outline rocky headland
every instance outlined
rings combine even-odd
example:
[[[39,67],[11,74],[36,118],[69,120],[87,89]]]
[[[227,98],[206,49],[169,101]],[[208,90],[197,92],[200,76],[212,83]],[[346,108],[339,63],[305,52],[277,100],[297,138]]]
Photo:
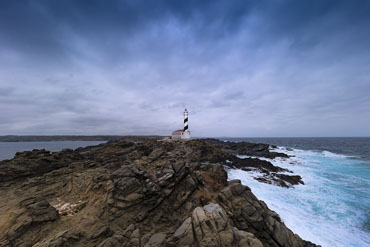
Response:
[[[307,247],[316,245],[302,239],[285,226],[278,214],[270,210],[265,203],[254,196],[250,188],[241,184],[239,180],[228,181],[226,168],[255,169],[265,175],[259,181],[289,188],[304,181],[297,175],[290,175],[288,170],[275,166],[267,161],[254,158],[239,159],[235,154],[270,158],[277,157],[287,158],[285,154],[271,153],[265,144],[233,143],[223,142],[213,139],[187,141],[155,140],[140,140],[134,141],[118,140],[92,147],[80,148],[75,150],[67,149],[53,153],[43,150],[36,150],[17,153],[13,159],[0,161],[0,246],[33,246],[38,247],[55,246],[139,246],[143,247],[166,246],[206,246]]]

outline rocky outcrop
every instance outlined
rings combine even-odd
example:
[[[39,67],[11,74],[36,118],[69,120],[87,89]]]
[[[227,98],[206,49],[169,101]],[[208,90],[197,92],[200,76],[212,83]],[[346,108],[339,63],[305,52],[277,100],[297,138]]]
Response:
[[[238,229],[253,233],[258,239],[264,243],[264,246],[316,246],[308,241],[303,241],[300,237],[287,228],[276,213],[268,209],[267,205],[262,201],[259,200],[254,196],[249,187],[242,185],[238,179],[234,181],[230,181],[229,185],[221,191],[218,197],[221,204],[231,217]]]
[[[0,181],[12,181],[15,179],[22,177],[30,177],[35,175],[39,175],[45,173],[64,167],[68,166],[75,162],[76,162],[83,158],[80,154],[70,149],[65,149],[60,152],[52,153],[43,149],[41,150],[37,150],[21,152],[17,152],[14,158],[10,160],[1,161],[0,170]]]
[[[263,247],[262,242],[255,237],[253,233],[240,230],[232,225],[234,224],[225,211],[219,204],[211,203],[202,207],[198,207],[193,210],[191,217],[187,218],[171,237],[173,242],[175,242],[177,246],[241,246],[248,246]]]
[[[261,157],[269,159],[280,158],[289,158],[289,156],[283,153],[274,152],[270,152],[270,145],[259,143],[240,142],[220,141],[222,140],[208,138],[203,140],[214,145],[224,152],[229,154],[227,166],[240,169],[247,171],[258,171],[261,175],[253,178],[260,182],[277,185],[282,187],[289,188],[299,184],[305,184],[299,175],[291,175],[286,173],[293,173],[290,170],[273,165],[272,163],[266,160],[262,160],[254,157]],[[239,158],[240,155],[247,156],[246,158]]]
[[[50,221],[54,221],[60,218],[57,210],[50,205],[48,201],[42,198],[29,197],[20,201],[16,207],[9,209],[5,212],[2,213],[1,218],[3,224],[1,224],[1,229],[6,232],[6,237],[0,240],[0,244],[5,246],[10,245],[22,245],[27,246],[17,239],[26,234],[31,228],[42,227],[43,224]]]
[[[224,166],[231,163],[235,165],[248,166],[234,156],[209,142],[197,140],[182,142],[149,140],[136,142],[118,141],[97,146],[53,153],[37,150],[17,154],[14,159],[0,162],[0,194],[0,246],[34,246],[38,247],[55,246],[138,246],[143,247],[166,246],[243,246],[267,247],[316,246],[311,243],[303,240],[287,228],[276,213],[268,209],[267,205],[255,197],[249,187],[242,185],[239,180],[228,181]],[[263,163],[252,166],[271,172],[282,169]],[[254,160],[248,160],[248,164],[252,165]],[[47,164],[45,168],[40,164]]]
[[[270,146],[269,144],[257,143],[243,142],[239,142],[221,141],[222,140],[208,138],[204,140],[208,142],[218,146],[229,153],[233,154],[242,155],[261,157],[269,158],[272,159],[277,157],[290,158],[287,154],[275,152],[270,152]]]

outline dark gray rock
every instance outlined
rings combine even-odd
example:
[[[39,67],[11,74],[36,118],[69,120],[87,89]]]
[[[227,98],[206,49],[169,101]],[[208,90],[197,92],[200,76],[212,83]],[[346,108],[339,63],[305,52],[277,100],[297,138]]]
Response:
[[[141,140],[136,142],[117,141],[98,146],[52,153],[42,150],[18,153],[14,159],[0,162],[0,178],[7,178],[0,181],[0,246],[97,246],[101,247],[122,246],[152,247],[157,246],[237,246],[272,247],[279,246],[296,247],[316,246],[311,243],[303,240],[287,228],[276,213],[268,209],[267,205],[255,197],[249,187],[242,185],[240,180],[227,181],[225,165],[259,169],[272,181],[299,182],[300,178],[278,173],[286,170],[274,166],[270,163],[256,159],[240,159],[210,142],[199,140],[183,142]]]

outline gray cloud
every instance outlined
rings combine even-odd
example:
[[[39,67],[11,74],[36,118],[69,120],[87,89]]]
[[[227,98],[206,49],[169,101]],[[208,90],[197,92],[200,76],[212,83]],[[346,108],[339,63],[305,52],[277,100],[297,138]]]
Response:
[[[311,1],[307,2],[287,1],[266,2],[258,1],[139,1],[38,1],[1,1],[0,6],[0,135],[11,134],[165,134],[182,126],[182,111],[185,106],[190,109],[190,127],[194,134],[200,136],[369,136],[370,85],[369,81],[370,63],[369,1]]]

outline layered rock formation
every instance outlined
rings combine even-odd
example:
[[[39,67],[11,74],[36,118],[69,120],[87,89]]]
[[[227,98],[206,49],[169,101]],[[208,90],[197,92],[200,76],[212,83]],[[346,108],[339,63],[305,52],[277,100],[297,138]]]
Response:
[[[270,145],[260,143],[238,142],[223,141],[216,139],[209,139],[211,138],[203,140],[216,146],[226,153],[231,154],[230,161],[227,165],[233,168],[238,168],[247,171],[256,170],[263,175],[261,175],[254,178],[260,182],[277,185],[279,186],[288,188],[298,184],[305,184],[299,175],[292,175],[286,173],[292,173],[292,171],[273,165],[270,161],[262,160],[254,157],[261,157],[269,159],[280,158],[290,158],[286,153],[270,152]],[[237,155],[248,156],[245,158],[241,159],[233,155]]]
[[[288,158],[289,156],[287,154],[275,152],[270,152],[270,145],[268,144],[258,143],[242,142],[220,141],[222,140],[207,138],[209,139],[204,139],[204,140],[217,146],[230,153],[240,155],[255,156],[259,157],[272,158],[272,159],[278,157]]]
[[[184,142],[162,141],[149,140],[136,142],[118,141],[97,146],[53,153],[42,150],[19,153],[13,159],[0,162],[0,246],[97,246],[101,247],[116,246],[139,246],[143,247],[166,246],[254,246],[258,247],[303,246],[316,246],[302,239],[287,228],[276,213],[268,209],[267,205],[255,197],[249,187],[242,185],[239,180],[228,181],[224,165],[241,166],[264,170],[270,173],[282,169],[263,162],[259,165],[253,160],[243,161],[216,145],[206,141],[196,140]]]

